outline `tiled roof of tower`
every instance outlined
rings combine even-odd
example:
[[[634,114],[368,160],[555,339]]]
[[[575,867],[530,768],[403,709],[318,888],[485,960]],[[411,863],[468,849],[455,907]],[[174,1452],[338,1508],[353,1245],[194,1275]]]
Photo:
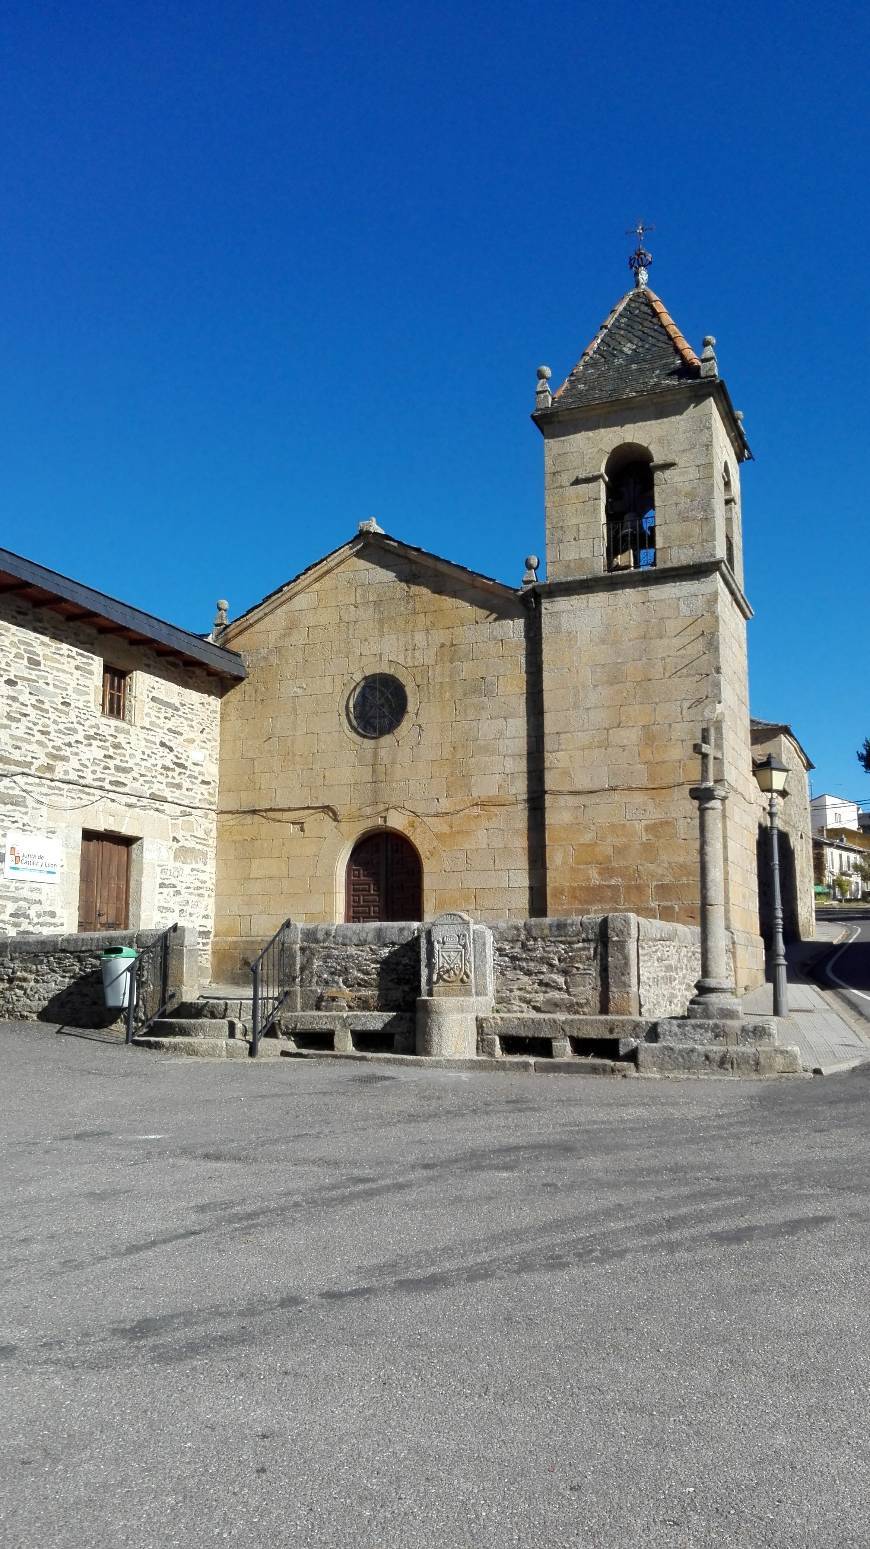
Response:
[[[553,397],[553,407],[561,409],[636,396],[669,387],[680,387],[700,377],[700,362],[657,296],[647,288],[638,288],[628,292],[615,306],[569,376]]]

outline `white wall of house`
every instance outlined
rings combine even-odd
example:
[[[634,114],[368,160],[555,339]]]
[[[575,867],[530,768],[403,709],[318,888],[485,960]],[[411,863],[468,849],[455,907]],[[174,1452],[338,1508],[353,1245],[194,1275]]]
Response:
[[[820,834],[824,829],[835,828],[859,829],[858,814],[859,808],[856,802],[825,793],[813,798],[810,803],[812,830],[814,834]]]
[[[822,841],[824,884],[832,888],[837,877],[846,877],[850,885],[847,897],[860,899],[867,886],[857,871],[859,862],[866,861],[870,854],[867,850],[831,839]]]

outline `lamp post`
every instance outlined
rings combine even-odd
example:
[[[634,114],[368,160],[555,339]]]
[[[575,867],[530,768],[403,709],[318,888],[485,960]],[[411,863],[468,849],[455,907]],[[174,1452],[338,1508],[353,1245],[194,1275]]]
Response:
[[[783,917],[779,860],[778,825],[779,799],[785,797],[788,772],[786,766],[772,754],[754,764],[753,772],[760,788],[769,798],[768,807],[771,841],[771,865],[773,900],[772,922],[773,928],[772,956],[773,978],[773,1014],[778,1017],[788,1016],[787,969],[783,933]]]

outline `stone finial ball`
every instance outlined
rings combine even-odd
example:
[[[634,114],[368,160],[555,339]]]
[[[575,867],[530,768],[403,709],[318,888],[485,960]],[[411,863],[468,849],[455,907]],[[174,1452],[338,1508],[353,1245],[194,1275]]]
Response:
[[[716,337],[709,335],[704,337],[703,342],[704,347],[714,347],[716,343]]]
[[[527,556],[525,559],[525,565],[528,570],[537,570],[540,563],[539,559],[537,555],[532,554]]]
[[[218,599],[216,605],[218,610],[225,611],[229,609],[229,603],[227,599]]]
[[[537,377],[541,380],[546,381],[550,379],[552,375],[551,368],[546,365],[540,365],[537,369]]]

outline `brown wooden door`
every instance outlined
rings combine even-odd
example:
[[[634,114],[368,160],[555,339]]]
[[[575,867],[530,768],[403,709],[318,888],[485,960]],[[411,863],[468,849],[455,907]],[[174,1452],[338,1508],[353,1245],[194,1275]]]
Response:
[[[398,833],[374,833],[359,841],[352,853],[346,870],[346,922],[353,923],[372,921],[419,921],[422,917],[422,868],[418,854],[409,841]]]
[[[115,836],[83,833],[81,853],[79,912],[78,931],[89,932],[128,928],[130,841]]]

